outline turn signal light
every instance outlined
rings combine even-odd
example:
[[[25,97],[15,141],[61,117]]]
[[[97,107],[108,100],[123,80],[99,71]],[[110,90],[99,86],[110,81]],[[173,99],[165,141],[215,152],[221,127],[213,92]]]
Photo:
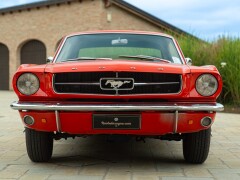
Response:
[[[46,119],[42,119],[41,122],[43,123],[47,123],[47,120]]]
[[[189,120],[188,123],[190,125],[194,124],[193,123],[193,120]]]

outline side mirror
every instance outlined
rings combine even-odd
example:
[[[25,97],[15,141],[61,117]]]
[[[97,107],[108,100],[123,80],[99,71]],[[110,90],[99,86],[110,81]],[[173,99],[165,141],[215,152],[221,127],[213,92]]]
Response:
[[[47,58],[46,63],[52,63],[53,61],[53,56],[52,58],[51,56]]]
[[[185,58],[187,65],[191,66],[192,64],[192,59],[188,57],[186,58]]]

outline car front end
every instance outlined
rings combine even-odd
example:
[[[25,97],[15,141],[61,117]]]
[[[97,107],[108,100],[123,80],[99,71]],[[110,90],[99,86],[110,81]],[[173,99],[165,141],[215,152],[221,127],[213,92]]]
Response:
[[[182,52],[177,43],[172,37],[158,33],[121,31],[107,31],[103,32],[90,32],[70,35],[65,37],[60,45],[52,63],[44,65],[21,65],[13,79],[13,87],[20,100],[11,104],[12,109],[18,110],[27,131],[27,136],[40,136],[32,133],[44,133],[44,137],[48,134],[46,142],[52,146],[51,137],[56,139],[77,136],[108,134],[115,134],[157,138],[167,140],[183,140],[184,157],[189,163],[201,163],[205,161],[209,149],[202,149],[199,153],[203,156],[199,158],[197,154],[192,155],[199,147],[192,147],[192,135],[203,134],[200,138],[203,143],[210,143],[210,130],[215,118],[216,112],[223,110],[223,105],[216,102],[222,88],[222,79],[217,69],[213,66],[205,66],[199,67],[187,65]],[[52,147],[42,157],[35,157],[33,150],[28,150],[30,158],[34,161],[48,161]],[[27,144],[32,145],[36,138],[28,137]],[[202,137],[209,136],[205,141]]]

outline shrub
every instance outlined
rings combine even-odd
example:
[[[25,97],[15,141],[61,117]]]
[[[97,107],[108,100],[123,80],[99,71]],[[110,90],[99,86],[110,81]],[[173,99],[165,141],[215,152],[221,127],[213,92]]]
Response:
[[[239,54],[240,46],[240,39],[238,38],[225,37],[225,36],[220,37],[215,41],[211,43],[205,42],[198,39],[191,37],[182,36],[178,37],[178,41],[184,53],[185,57],[190,57],[193,61],[194,65],[205,65],[212,64],[216,66],[220,72],[222,77],[224,86],[223,85],[223,90],[219,99],[222,103],[229,104],[240,105],[240,52]]]

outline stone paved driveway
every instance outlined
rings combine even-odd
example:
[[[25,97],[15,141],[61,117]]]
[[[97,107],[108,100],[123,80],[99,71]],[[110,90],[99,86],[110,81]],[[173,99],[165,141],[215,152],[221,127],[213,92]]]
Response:
[[[27,179],[32,180],[43,179],[58,180],[77,179],[96,180],[101,179],[112,180],[141,180],[145,179],[154,180],[173,180],[177,179],[182,180],[201,180],[220,179],[227,180],[240,179],[240,115],[219,113],[213,126],[213,134],[210,154],[206,162],[201,165],[193,165],[187,164],[183,161],[181,142],[169,142],[150,139],[146,139],[146,143],[140,142],[133,140],[121,142],[110,142],[106,141],[105,137],[93,137],[72,139],[55,141],[53,156],[52,160],[48,163],[32,163],[28,158],[26,153],[23,126],[17,112],[10,109],[9,105],[12,101],[17,99],[13,92],[0,91],[0,179]]]

